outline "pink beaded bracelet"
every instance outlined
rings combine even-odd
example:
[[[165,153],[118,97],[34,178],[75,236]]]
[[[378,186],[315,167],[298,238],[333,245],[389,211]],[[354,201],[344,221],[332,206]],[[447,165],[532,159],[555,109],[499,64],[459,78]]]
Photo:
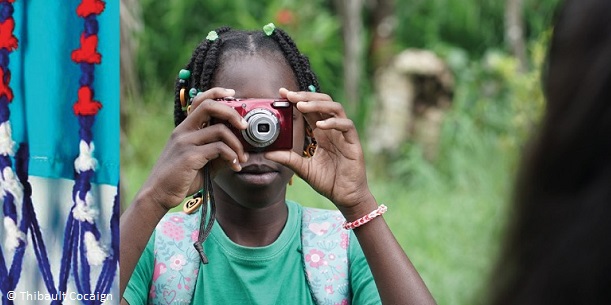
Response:
[[[362,217],[354,221],[350,222],[344,222],[343,227],[343,228],[347,230],[351,230],[361,226],[369,222],[373,219],[383,214],[387,211],[387,207],[386,206],[382,204],[377,209]]]

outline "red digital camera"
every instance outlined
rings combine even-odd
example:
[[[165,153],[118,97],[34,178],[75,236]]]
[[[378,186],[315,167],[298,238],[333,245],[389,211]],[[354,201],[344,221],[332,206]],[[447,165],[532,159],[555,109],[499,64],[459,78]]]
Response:
[[[225,103],[236,110],[248,123],[248,127],[244,130],[239,130],[235,128],[227,122],[212,121],[211,124],[218,123],[222,123],[228,126],[241,141],[245,151],[254,152],[258,152],[278,150],[288,150],[292,149],[293,143],[293,106],[288,100],[282,99],[239,99],[229,97],[216,100]]]

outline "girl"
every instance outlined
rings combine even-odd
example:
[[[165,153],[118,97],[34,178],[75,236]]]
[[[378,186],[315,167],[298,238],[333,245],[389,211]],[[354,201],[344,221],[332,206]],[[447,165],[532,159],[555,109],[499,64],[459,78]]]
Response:
[[[301,54],[286,33],[270,24],[262,31],[246,32],[223,28],[212,31],[198,47],[176,83],[175,122],[177,126],[147,181],[121,219],[121,288],[122,304],[166,303],[199,304],[301,304],[334,303],[333,295],[345,294],[342,304],[435,304],[432,296],[380,215],[386,210],[376,202],[367,185],[363,155],[357,132],[352,121],[346,117],[343,107],[329,96],[318,92],[318,83],[306,57]],[[247,152],[229,125],[238,130],[245,130],[249,124],[232,108],[218,98],[286,98],[293,106],[293,147],[291,151]],[[309,211],[285,199],[286,187],[293,174],[297,174],[336,205],[354,234],[346,234],[339,244],[347,250],[346,262],[337,263],[340,259],[335,254],[307,248],[311,242],[304,237],[304,231],[323,236],[336,226],[328,222],[309,224],[302,230],[303,219],[309,219]],[[187,240],[185,230],[193,230],[193,218],[183,214],[166,216],[167,211],[179,205],[186,196],[199,190],[202,185],[208,186],[210,208],[203,204],[200,228],[190,231],[199,255]],[[200,92],[193,97],[187,111],[183,111],[186,84]],[[347,277],[345,285],[334,286],[329,283],[343,276]],[[323,286],[329,299],[312,293]],[[320,271],[327,281],[318,281],[313,273]],[[346,273],[336,271],[342,264],[350,267]],[[209,229],[204,226],[205,217],[211,218]],[[228,124],[209,124],[212,119]],[[195,257],[196,264],[192,270],[188,267]]]

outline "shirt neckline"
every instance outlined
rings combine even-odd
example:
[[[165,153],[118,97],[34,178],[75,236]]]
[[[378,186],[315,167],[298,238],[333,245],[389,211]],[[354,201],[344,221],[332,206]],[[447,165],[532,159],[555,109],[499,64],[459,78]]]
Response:
[[[299,232],[301,212],[299,205],[292,201],[286,200],[288,212],[287,221],[280,234],[276,240],[269,245],[261,247],[249,247],[240,245],[232,241],[225,233],[217,221],[213,226],[210,236],[224,251],[228,256],[241,260],[252,261],[261,261],[272,260],[284,252]]]

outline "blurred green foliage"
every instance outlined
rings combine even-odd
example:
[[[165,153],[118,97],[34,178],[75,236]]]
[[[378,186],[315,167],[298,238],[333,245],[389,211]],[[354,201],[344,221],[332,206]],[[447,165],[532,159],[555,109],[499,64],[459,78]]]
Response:
[[[242,0],[229,1],[221,0],[210,0],[203,2],[195,0],[169,1],[141,0],[145,30],[140,34],[138,68],[143,91],[156,87],[162,87],[171,92],[176,75],[181,68],[187,63],[195,47],[204,39],[208,32],[222,26],[229,26],[236,29],[259,30],[266,24],[272,22],[287,31],[298,44],[300,51],[308,56],[324,91],[342,93],[342,45],[340,27],[340,21],[333,14],[327,1],[319,0],[307,1],[285,0],[252,1]],[[158,100],[150,102],[162,102]]]
[[[470,56],[475,57],[481,56],[491,48],[504,49],[504,27],[505,1],[497,0],[412,0],[408,1],[396,1],[397,48],[412,47],[434,49],[440,45],[457,47],[467,51]],[[537,39],[540,33],[548,28],[551,22],[555,8],[560,0],[523,0],[524,14],[525,37],[527,41]]]
[[[523,147],[536,127],[544,107],[540,78],[540,68],[544,62],[553,10],[558,0],[524,0],[529,67],[525,73],[519,73],[517,60],[507,53],[503,38],[504,0],[413,0],[396,2],[396,30],[395,48],[417,47],[433,50],[448,63],[457,79],[453,103],[444,121],[437,160],[432,163],[423,157],[421,148],[415,143],[406,143],[401,151],[389,161],[390,165],[380,169],[378,156],[366,154],[370,186],[379,202],[389,205],[389,212],[384,216],[402,246],[421,274],[439,304],[478,304],[490,279],[489,270],[494,260],[508,212],[513,180]],[[222,25],[243,29],[258,29],[268,22],[274,22],[288,31],[303,52],[308,55],[325,91],[342,97],[342,49],[340,21],[333,6],[328,1],[316,0],[302,3],[295,0],[237,1],[208,0],[204,3],[194,0],[172,1],[141,0],[145,29],[140,35],[138,69],[143,91],[142,95],[123,103],[132,115],[122,148],[122,183],[128,203],[147,177],[173,128],[172,111],[173,81],[177,72],[187,61],[193,49],[210,30]],[[289,189],[287,197],[309,206],[332,208],[332,203],[315,193],[305,182],[298,179]],[[375,103],[370,82],[366,78],[364,86],[363,109],[373,109]],[[366,38],[371,34],[371,29],[366,28]]]

